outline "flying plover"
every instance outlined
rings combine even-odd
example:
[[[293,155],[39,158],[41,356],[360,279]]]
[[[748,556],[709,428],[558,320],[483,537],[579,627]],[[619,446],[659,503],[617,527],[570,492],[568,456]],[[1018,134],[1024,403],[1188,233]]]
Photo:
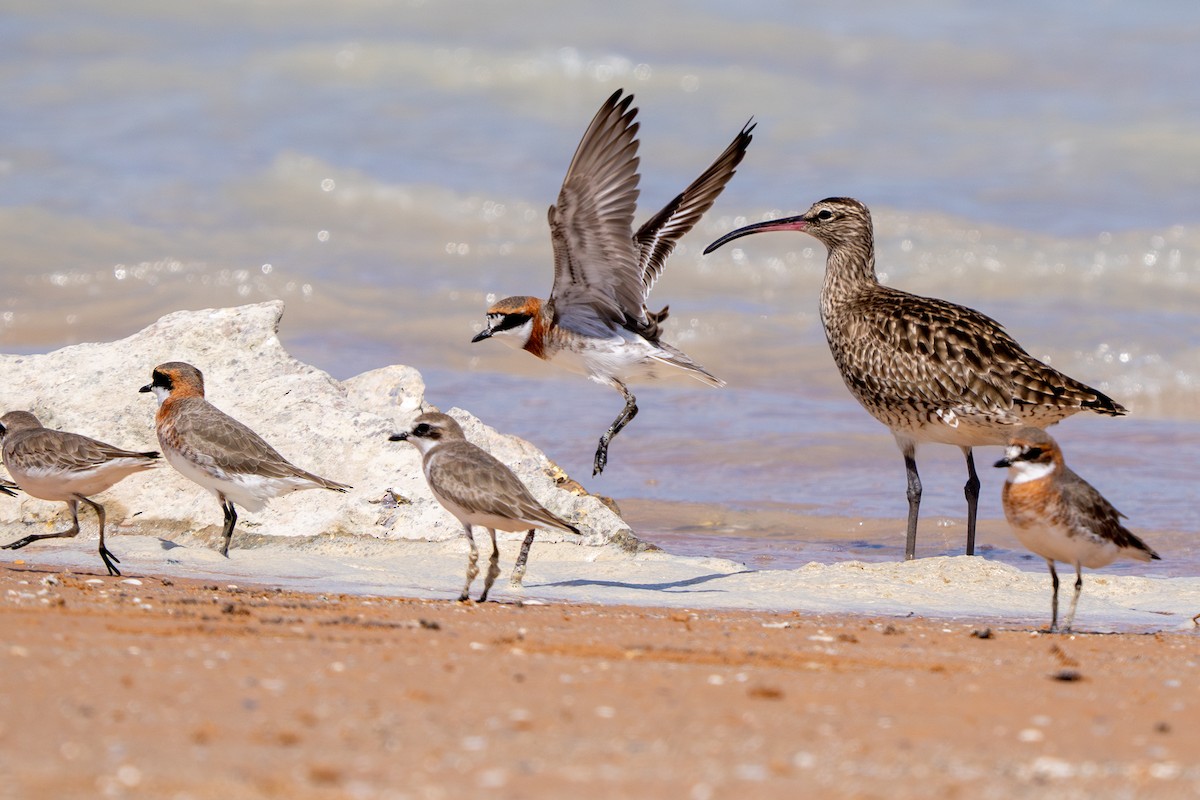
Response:
[[[1073,599],[1063,629],[1070,632],[1082,586],[1081,567],[1096,568],[1105,566],[1122,556],[1145,562],[1161,558],[1148,545],[1121,524],[1122,514],[1093,487],[1066,466],[1060,447],[1051,436],[1036,427],[1023,427],[1011,436],[1004,458],[995,463],[995,467],[1008,467],[1008,474],[1002,495],[1005,514],[1017,537],[1024,546],[1046,560],[1053,582],[1051,631],[1057,630],[1059,581],[1055,561],[1073,565],[1076,573]]]
[[[478,573],[478,552],[472,533],[472,525],[486,526],[491,537],[492,551],[480,602],[484,602],[500,570],[496,530],[513,531],[527,530],[512,576],[511,585],[515,588],[520,586],[535,531],[538,527],[579,534],[577,528],[544,508],[510,469],[488,453],[467,440],[459,424],[447,414],[427,411],[418,417],[410,431],[394,434],[388,438],[392,441],[408,441],[422,453],[423,470],[431,491],[440,504],[462,523],[469,546],[469,554],[466,581],[459,601],[469,600],[469,587]]]
[[[827,247],[828,257],[819,309],[832,355],[850,392],[870,414],[890,428],[903,455],[907,471],[909,508],[905,558],[914,558],[918,512],[922,491],[915,460],[916,445],[929,442],[959,446],[966,458],[969,478],[964,490],[968,505],[966,554],[973,555],[979,484],[971,448],[1005,443],[1013,429],[1028,424],[1046,427],[1084,409],[1118,417],[1126,410],[1104,394],[1057,371],[1029,355],[996,321],[970,308],[880,285],[876,276],[872,221],[867,206],[850,198],[829,198],[816,203],[803,215],[749,225],[727,234],[706,248],[705,254],[741,236],[775,230],[795,230],[810,234]]]
[[[594,476],[605,468],[609,443],[637,414],[636,399],[626,386],[629,380],[657,377],[664,367],[677,369],[713,387],[725,384],[676,348],[661,340],[661,325],[669,311],[650,312],[645,303],[678,239],[687,233],[711,206],[739,165],[752,138],[753,125],[749,123],[706,171],[634,233],[632,226],[639,184],[636,108],[630,108],[633,97],[618,90],[604,103],[586,131],[570,164],[556,203],[547,212],[556,265],[550,299],[522,296],[504,298],[487,309],[487,326],[471,340],[475,342],[492,337],[622,392],[626,406],[601,438],[594,459]]]
[[[0,417],[0,434],[3,463],[18,488],[36,499],[67,502],[72,518],[72,527],[59,533],[29,535],[2,547],[15,550],[42,539],[75,537],[79,532],[78,504],[82,502],[92,507],[97,514],[99,529],[99,554],[110,575],[121,575],[115,564],[121,561],[105,547],[105,512],[103,506],[88,498],[108,489],[127,476],[157,466],[158,452],[135,452],[122,449],[79,434],[44,428],[34,414],[24,411],[11,411]]]
[[[262,510],[272,498],[301,489],[323,488],[343,492],[352,487],[316,475],[294,466],[251,429],[219,410],[205,399],[203,377],[199,369],[185,362],[167,362],[154,368],[151,383],[140,388],[140,392],[153,392],[159,400],[156,422],[157,435],[167,461],[183,475],[216,495],[224,513],[222,554],[227,556],[237,517],[235,503],[252,512]]]

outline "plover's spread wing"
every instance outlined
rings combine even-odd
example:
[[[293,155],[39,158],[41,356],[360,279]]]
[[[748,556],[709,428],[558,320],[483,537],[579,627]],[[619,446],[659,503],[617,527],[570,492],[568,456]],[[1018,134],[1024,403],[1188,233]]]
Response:
[[[643,285],[643,303],[660,276],[666,260],[681,237],[687,234],[713,204],[735,172],[751,141],[754,124],[748,123],[707,170],[640,228],[634,237],[637,246]]]
[[[547,510],[536,500],[521,481],[503,464],[485,451],[465,441],[444,443],[429,453],[426,460],[425,469],[432,490],[462,511],[472,516],[499,518],[541,527],[577,532],[574,527]]]
[[[637,125],[633,120],[638,110],[629,108],[633,95],[622,96],[620,89],[607,100],[586,130],[564,179],[556,205],[550,208],[548,215],[555,257],[555,276],[550,299],[556,323],[588,333],[600,333],[630,318],[644,323],[643,283],[633,239],[633,218],[639,191]]]

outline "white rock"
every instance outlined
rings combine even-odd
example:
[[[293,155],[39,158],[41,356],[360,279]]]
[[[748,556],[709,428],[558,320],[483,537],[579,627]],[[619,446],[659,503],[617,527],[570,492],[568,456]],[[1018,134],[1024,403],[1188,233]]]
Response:
[[[240,512],[233,548],[254,547],[258,535],[304,537],[331,535],[436,541],[460,536],[462,526],[431,497],[421,471],[418,451],[404,442],[388,442],[389,434],[409,428],[416,415],[434,407],[424,402],[424,383],[416,369],[403,366],[384,367],[342,382],[289,356],[276,335],[284,304],[278,301],[236,308],[175,312],[129,338],[110,343],[80,344],[42,355],[0,355],[0,414],[10,410],[32,410],[47,427],[77,432],[132,450],[159,450],[154,430],[155,396],[137,391],[150,381],[153,367],[165,361],[187,361],[203,371],[208,400],[252,428],[297,466],[355,487],[347,494],[318,490],[296,492],[276,499],[263,513]],[[164,464],[160,469],[134,475],[99,497],[116,532],[180,540],[195,534],[215,544],[224,521],[217,499]],[[550,475],[563,473],[529,442],[498,433],[465,411],[452,409],[470,439],[510,466],[546,507],[572,521],[585,533],[584,544],[637,546],[627,525],[595,497],[561,488]],[[0,523],[66,518],[65,505],[23,497],[0,503]],[[545,531],[538,540],[549,542],[575,537]],[[89,511],[82,512],[84,531],[95,531]]]

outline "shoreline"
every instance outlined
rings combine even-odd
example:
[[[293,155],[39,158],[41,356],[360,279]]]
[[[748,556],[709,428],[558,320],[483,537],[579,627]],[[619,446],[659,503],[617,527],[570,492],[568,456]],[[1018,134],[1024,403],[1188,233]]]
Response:
[[[723,558],[679,555],[630,539],[607,544],[583,543],[561,534],[543,532],[535,539],[523,588],[514,590],[507,583],[522,535],[499,532],[501,574],[493,590],[494,598],[506,603],[551,604],[571,603],[658,608],[843,614],[903,618],[908,615],[981,625],[1044,626],[1049,622],[1050,580],[1044,569],[1029,570],[981,556],[930,556],[909,562],[840,560],[829,563],[811,562],[795,568],[755,568]],[[201,534],[149,536],[129,532],[109,536],[108,547],[120,558],[123,577],[184,579],[269,585],[306,593],[423,600],[455,600],[461,590],[466,560],[466,539],[456,534],[437,540],[348,535],[284,536],[240,532],[227,559],[215,549],[215,526]],[[1081,631],[1111,633],[1195,632],[1200,611],[1200,577],[1151,577],[1086,570],[1076,623]],[[108,577],[95,552],[96,540],[87,534],[7,553],[10,569],[32,564]],[[483,589],[479,578],[470,587],[473,598]],[[1069,598],[1071,580],[1064,579],[1064,596]]]
[[[294,591],[275,584],[172,576],[97,577],[27,560],[0,568],[0,614],[6,634],[0,653],[7,707],[0,733],[0,767],[9,778],[2,797],[377,798],[450,798],[485,789],[500,797],[785,797],[802,787],[829,796],[878,797],[1088,795],[1180,796],[1200,789],[1200,771],[1191,756],[1200,740],[1194,636],[1186,633],[1047,635],[1023,626],[873,614],[716,610],[579,603],[476,603]]]

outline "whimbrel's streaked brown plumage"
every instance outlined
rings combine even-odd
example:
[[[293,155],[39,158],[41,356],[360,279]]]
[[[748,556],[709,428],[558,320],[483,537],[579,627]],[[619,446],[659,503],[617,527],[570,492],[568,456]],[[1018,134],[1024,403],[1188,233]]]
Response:
[[[1025,547],[1046,560],[1052,580],[1052,631],[1057,630],[1059,581],[1055,567],[1056,561],[1074,565],[1076,577],[1071,605],[1063,630],[1070,632],[1082,586],[1081,567],[1102,568],[1122,556],[1142,561],[1159,560],[1159,555],[1120,522],[1123,515],[1093,487],[1066,465],[1060,448],[1053,438],[1039,428],[1025,427],[1011,435],[1004,458],[995,463],[995,468],[1007,467],[1009,471],[1002,495],[1005,514],[1017,537]]]
[[[797,230],[812,235],[825,245],[829,253],[819,307],[830,350],[848,388],[866,410],[890,428],[905,459],[908,481],[907,559],[914,558],[921,485],[915,461],[916,445],[928,442],[959,446],[965,454],[969,476],[964,490],[968,504],[967,554],[973,554],[979,483],[971,450],[976,446],[1004,444],[1013,430],[1024,425],[1048,426],[1084,409],[1113,416],[1125,414],[1124,408],[1102,393],[1063,374],[1030,356],[996,321],[972,309],[941,300],[919,296],[879,284],[876,274],[872,222],[867,206],[850,198],[829,198],[816,203],[803,215],[749,225],[725,235],[705,249],[706,254],[741,236],[773,230]]]
[[[639,189],[636,108],[630,108],[633,97],[618,89],[601,107],[581,140],[562,185],[558,199],[548,212],[555,260],[554,284],[549,300],[525,296],[507,297],[487,310],[487,325],[472,341],[494,337],[621,392],[626,406],[601,438],[594,459],[594,476],[605,468],[609,443],[637,414],[636,399],[625,384],[631,379],[652,378],[665,367],[679,369],[712,387],[725,384],[660,337],[667,308],[652,313],[645,303],[678,239],[687,233],[711,206],[739,165],[752,138],[753,125],[749,123],[706,171],[634,233],[632,226]]]
[[[493,546],[480,602],[484,602],[500,570],[496,530],[527,531],[512,574],[511,586],[520,586],[536,527],[580,534],[577,528],[543,507],[510,469],[490,454],[466,439],[460,425],[451,416],[438,412],[425,412],[416,419],[411,430],[391,435],[390,441],[408,441],[422,453],[423,470],[432,494],[463,525],[469,548],[468,570],[460,601],[469,600],[469,587],[478,573],[478,552],[472,533],[472,524],[488,528]]]
[[[4,466],[19,488],[30,496],[45,500],[66,502],[71,513],[73,523],[69,529],[57,533],[29,535],[2,547],[6,549],[20,549],[35,541],[52,538],[70,538],[79,534],[78,504],[82,502],[92,507],[97,515],[99,527],[99,554],[110,575],[121,575],[116,565],[121,561],[107,549],[105,543],[105,513],[102,505],[91,500],[90,496],[106,490],[131,474],[156,467],[160,453],[154,451],[140,452],[128,451],[79,434],[45,428],[34,414],[26,411],[11,411],[0,417],[0,438],[3,442],[2,455]]]

